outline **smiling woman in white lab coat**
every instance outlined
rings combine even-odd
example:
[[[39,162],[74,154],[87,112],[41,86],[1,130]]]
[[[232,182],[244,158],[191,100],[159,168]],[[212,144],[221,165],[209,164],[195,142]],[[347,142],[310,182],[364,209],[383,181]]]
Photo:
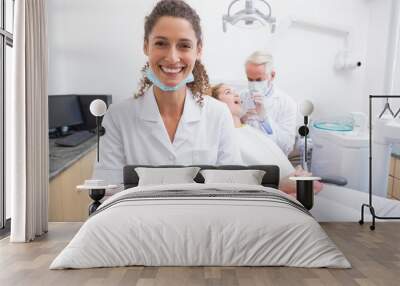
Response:
[[[117,104],[111,105],[103,120],[103,126],[106,131],[100,142],[100,162],[95,165],[94,178],[104,179],[109,183],[122,183],[122,168],[127,164],[172,165],[207,164],[216,165],[241,163],[240,152],[234,140],[234,125],[228,106],[209,96],[202,96],[209,92],[208,76],[200,60],[202,49],[202,38],[199,18],[196,12],[184,2],[179,0],[161,0],[145,20],[144,51],[149,61],[143,69],[143,76],[139,90],[135,96]]]

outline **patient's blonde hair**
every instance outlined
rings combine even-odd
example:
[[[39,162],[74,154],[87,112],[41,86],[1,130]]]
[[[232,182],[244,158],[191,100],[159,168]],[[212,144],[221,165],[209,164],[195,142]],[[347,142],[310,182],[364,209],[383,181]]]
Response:
[[[225,83],[221,83],[217,84],[211,87],[211,96],[214,97],[214,98],[219,100],[219,90],[224,84]]]
[[[261,65],[265,65],[266,71],[267,72],[272,72],[272,71],[274,68],[273,58],[272,54],[268,53],[269,52],[261,51],[260,50],[252,53],[246,60],[245,65],[249,64]]]

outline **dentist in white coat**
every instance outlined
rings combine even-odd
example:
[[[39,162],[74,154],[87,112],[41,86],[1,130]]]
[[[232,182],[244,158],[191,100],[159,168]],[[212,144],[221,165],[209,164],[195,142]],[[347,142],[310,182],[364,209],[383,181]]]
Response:
[[[254,127],[259,129],[276,143],[287,156],[293,149],[296,134],[297,104],[291,97],[276,87],[273,82],[275,78],[275,71],[273,65],[273,59],[271,54],[261,51],[257,51],[248,57],[245,66],[249,86],[249,90],[240,96],[244,99],[244,103],[248,102],[250,97],[254,101],[253,105],[246,115],[242,117],[242,121]]]
[[[200,60],[202,48],[202,40],[200,20],[197,14],[189,5],[182,1],[160,1],[149,15],[145,18],[144,45],[144,52],[148,58],[148,62],[143,69],[143,75],[139,89],[135,96],[117,104],[112,104],[103,119],[102,124],[106,131],[100,142],[100,162],[96,163],[93,177],[117,184],[122,183],[122,171],[124,166],[130,164],[163,165],[179,165],[202,164],[218,165],[229,164],[241,164],[240,152],[234,140],[234,126],[232,117],[226,104],[204,95],[209,92],[208,76]]]

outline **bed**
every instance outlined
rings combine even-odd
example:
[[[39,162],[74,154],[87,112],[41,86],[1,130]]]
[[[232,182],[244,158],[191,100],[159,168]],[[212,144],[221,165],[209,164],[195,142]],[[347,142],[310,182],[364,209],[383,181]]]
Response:
[[[156,266],[277,266],[351,268],[350,264],[343,254],[330,239],[310,213],[296,200],[278,190],[279,170],[278,166],[199,166],[203,169],[243,170],[255,168],[266,172],[262,178],[261,185],[250,185],[230,183],[204,183],[201,174],[196,175],[194,183],[142,186],[138,186],[139,179],[135,170],[137,166],[125,166],[124,171],[124,182],[126,189],[108,198],[84,224],[72,240],[50,265],[50,269],[112,267],[133,265]]]

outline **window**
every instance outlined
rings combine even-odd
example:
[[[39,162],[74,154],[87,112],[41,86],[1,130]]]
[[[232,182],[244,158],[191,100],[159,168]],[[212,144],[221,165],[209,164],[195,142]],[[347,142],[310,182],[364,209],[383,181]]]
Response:
[[[5,100],[7,96],[11,91],[11,75],[13,63],[12,58],[13,36],[14,8],[14,0],[0,0],[0,61],[1,65],[0,70],[0,230],[1,228],[0,236],[5,231],[7,231],[6,226],[9,227],[9,220],[10,214],[9,205],[9,201],[10,194],[6,192],[5,183],[5,126]]]

